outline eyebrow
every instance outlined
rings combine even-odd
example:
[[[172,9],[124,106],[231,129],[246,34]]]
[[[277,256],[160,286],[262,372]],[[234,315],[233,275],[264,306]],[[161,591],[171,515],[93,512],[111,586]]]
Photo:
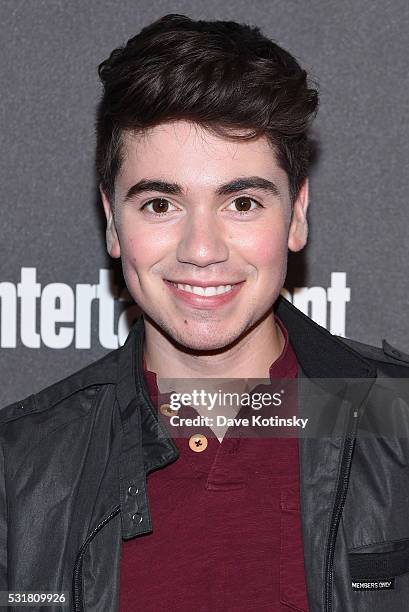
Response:
[[[280,191],[275,183],[267,179],[257,176],[239,177],[217,187],[215,192],[217,196],[228,195],[249,189],[258,189],[268,192],[277,197],[281,196]],[[165,181],[158,179],[142,179],[129,188],[124,198],[125,203],[136,195],[141,193],[154,191],[172,195],[183,195],[183,188],[178,184]]]

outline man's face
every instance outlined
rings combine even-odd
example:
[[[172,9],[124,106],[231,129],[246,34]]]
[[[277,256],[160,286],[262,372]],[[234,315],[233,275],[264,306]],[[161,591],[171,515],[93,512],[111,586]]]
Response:
[[[285,280],[288,248],[296,252],[305,245],[307,234],[306,213],[308,196],[307,182],[303,187],[291,213],[287,174],[278,166],[266,136],[252,141],[233,141],[218,137],[192,123],[177,121],[162,124],[139,136],[126,134],[124,145],[124,161],[115,186],[115,217],[106,195],[101,190],[107,221],[107,248],[111,256],[122,258],[124,276],[130,293],[143,312],[174,340],[185,347],[198,351],[227,347],[260,321],[276,300]],[[217,288],[204,290],[211,295],[197,295],[209,286]]]

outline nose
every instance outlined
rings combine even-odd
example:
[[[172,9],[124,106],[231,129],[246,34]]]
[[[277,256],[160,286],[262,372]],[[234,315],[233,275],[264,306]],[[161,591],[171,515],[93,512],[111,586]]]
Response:
[[[229,251],[225,236],[225,230],[221,220],[218,220],[216,215],[210,211],[197,210],[185,222],[178,244],[176,255],[178,261],[182,263],[187,263],[203,267],[216,263],[227,261],[229,255]]]

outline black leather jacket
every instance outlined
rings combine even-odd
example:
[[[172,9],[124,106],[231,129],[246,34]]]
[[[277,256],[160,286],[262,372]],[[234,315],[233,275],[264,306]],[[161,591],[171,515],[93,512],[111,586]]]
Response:
[[[62,381],[0,411],[0,546],[0,590],[69,592],[69,605],[34,609],[114,612],[118,610],[121,541],[152,531],[146,487],[147,474],[176,460],[179,453],[172,440],[158,433],[159,423],[143,378],[143,321],[140,317],[132,329],[125,345]],[[409,370],[409,358],[385,343],[383,350],[336,338],[301,313],[282,297],[278,299],[275,310],[286,326],[298,360],[302,402],[320,428],[323,422],[326,434],[300,439],[301,508],[307,590],[311,612],[401,612],[409,609],[409,413],[404,402],[396,404],[396,395],[405,395]],[[378,423],[392,412],[393,436],[357,436],[372,421]],[[289,596],[289,609],[299,609]],[[164,576],[164,605],[167,596]],[[166,609],[172,611],[171,602],[166,602]]]

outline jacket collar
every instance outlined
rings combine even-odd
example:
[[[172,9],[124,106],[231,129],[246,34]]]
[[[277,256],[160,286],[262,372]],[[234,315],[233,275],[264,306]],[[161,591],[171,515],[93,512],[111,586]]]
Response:
[[[121,517],[121,533],[124,540],[152,531],[152,525],[148,498],[146,477],[150,471],[165,466],[178,458],[179,452],[173,441],[165,433],[159,421],[154,407],[151,401],[143,373],[144,322],[141,316],[133,326],[124,345],[119,351],[116,392],[123,432],[122,439],[121,457],[119,465],[119,478]]]
[[[140,416],[142,428],[142,442],[146,448],[153,444],[155,448],[155,454],[153,459],[148,452],[144,454],[144,466],[147,473],[162,466],[177,458],[179,454],[177,449],[172,440],[168,438],[157,417],[156,410],[151,401],[147,384],[145,380],[143,368],[143,354],[145,333],[143,318],[139,317],[132,328],[121,351],[118,364],[117,395],[125,430],[130,432],[134,431],[129,422],[135,412],[135,408],[139,405],[141,414]]]
[[[330,379],[343,378],[364,378],[376,376],[376,370],[355,351],[304,314],[281,295],[275,303],[275,310],[278,317],[282,320],[288,331],[290,340],[296,354],[298,362],[308,378],[326,378]]]

